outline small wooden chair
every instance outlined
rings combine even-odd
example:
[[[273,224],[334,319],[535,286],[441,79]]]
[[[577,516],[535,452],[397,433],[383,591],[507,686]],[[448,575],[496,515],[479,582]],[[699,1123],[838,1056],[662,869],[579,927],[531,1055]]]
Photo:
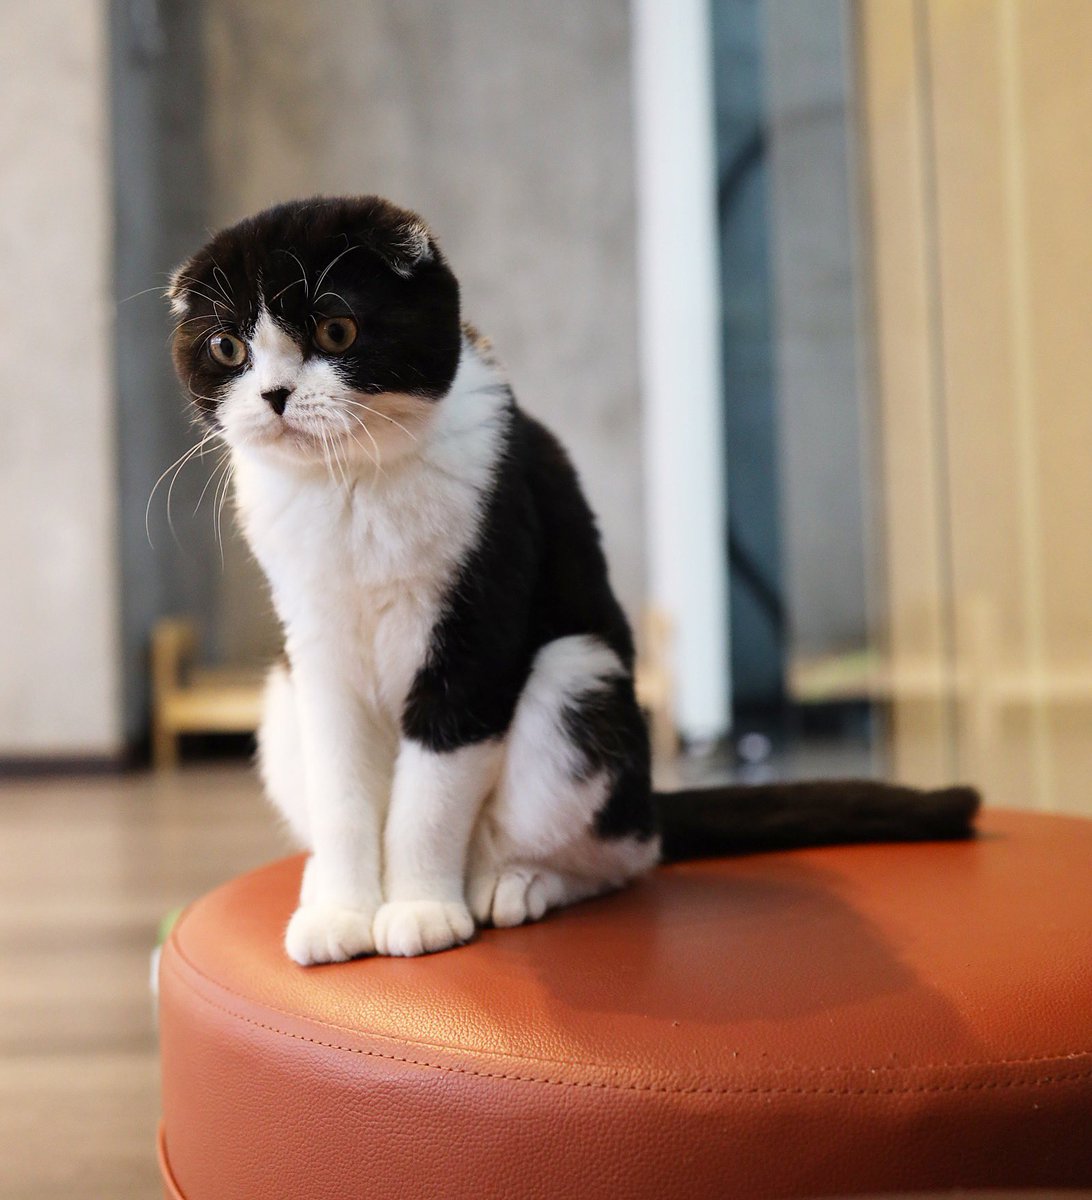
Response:
[[[151,645],[152,715],[152,763],[157,770],[173,769],[179,762],[179,737],[187,733],[250,733],[256,731],[260,722],[263,670],[259,668],[202,668],[194,665],[197,643],[195,623],[182,617],[162,618],[154,628]]]

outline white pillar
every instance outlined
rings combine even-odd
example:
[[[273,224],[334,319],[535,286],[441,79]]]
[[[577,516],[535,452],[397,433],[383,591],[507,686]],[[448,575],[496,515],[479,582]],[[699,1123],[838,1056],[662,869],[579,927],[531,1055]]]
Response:
[[[677,724],[685,738],[704,739],[724,734],[730,726],[726,525],[722,407],[712,48],[708,0],[633,0],[643,432],[648,502],[647,524],[650,600],[667,614],[673,626]]]

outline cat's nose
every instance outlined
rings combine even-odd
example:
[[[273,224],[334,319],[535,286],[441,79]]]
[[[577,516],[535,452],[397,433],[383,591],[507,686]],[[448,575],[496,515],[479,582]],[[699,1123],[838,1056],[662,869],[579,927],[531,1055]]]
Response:
[[[284,387],[280,387],[261,392],[262,396],[270,405],[275,413],[279,416],[283,414],[292,389]]]

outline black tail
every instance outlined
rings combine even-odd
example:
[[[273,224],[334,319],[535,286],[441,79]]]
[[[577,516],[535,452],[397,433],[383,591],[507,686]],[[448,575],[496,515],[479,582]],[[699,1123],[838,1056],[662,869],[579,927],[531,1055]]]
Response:
[[[663,837],[663,862],[732,854],[834,844],[965,839],[974,835],[973,820],[981,801],[972,787],[954,786],[929,792],[882,782],[853,780],[744,785],[656,794],[655,799]]]

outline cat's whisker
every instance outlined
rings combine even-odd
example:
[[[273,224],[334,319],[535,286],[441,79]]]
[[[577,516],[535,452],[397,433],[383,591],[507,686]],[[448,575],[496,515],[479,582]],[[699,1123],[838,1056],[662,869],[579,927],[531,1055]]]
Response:
[[[293,259],[300,268],[301,275],[301,279],[305,292],[305,300],[310,300],[310,291],[305,268],[301,261],[295,253],[282,247],[278,247],[275,252],[287,255]],[[284,288],[274,299],[278,298],[288,288]]]
[[[179,322],[172,328],[166,340],[168,344],[171,343],[181,330],[188,325],[193,323],[202,322],[211,323],[210,334],[216,331],[219,327],[218,318],[205,313],[200,313]]]
[[[223,323],[218,315],[213,315],[203,312],[194,315],[183,320],[172,326],[167,337],[168,344],[173,341],[180,331],[190,324],[205,322],[217,327]],[[211,305],[216,302],[208,301]]]
[[[331,431],[329,440],[332,461],[334,469],[331,476],[340,479],[344,492],[344,498],[348,501],[351,491],[351,486],[338,449],[337,440]]]
[[[192,386],[194,372],[191,372],[187,381],[186,389],[191,398],[202,400],[211,405],[214,406],[218,403],[217,399],[202,394],[195,391]],[[220,431],[212,431],[217,434]]]
[[[217,429],[206,435],[194,445],[190,447],[165,469],[154,483],[150,492],[146,506],[145,519],[146,536],[149,544],[154,550],[154,544],[150,531],[150,510],[156,492],[169,473],[175,472],[168,491],[167,505],[168,523],[173,535],[173,524],[171,520],[170,503],[171,491],[178,474],[191,459],[201,451],[211,441],[221,436]]]
[[[195,457],[200,456],[206,443],[204,439],[179,465],[173,474],[169,482],[166,500],[166,508],[168,527],[175,543],[181,550],[181,545],[177,536],[173,520],[172,500],[174,487],[185,465]]]
[[[199,510],[207,492],[213,480],[218,477],[221,471],[225,467],[225,463],[230,462],[231,452],[229,447],[221,456],[210,473],[192,513],[196,515]]]
[[[323,282],[331,270],[338,261],[352,251],[361,248],[358,244],[350,244],[347,248],[335,256],[320,274],[315,284],[315,288],[316,294],[322,287]]]
[[[226,321],[220,312],[220,305],[217,301],[213,301],[212,306],[217,319],[221,324],[221,326],[228,326],[234,323],[231,318],[233,315],[230,305],[228,309],[229,317]],[[213,333],[218,332],[214,328]]]
[[[223,300],[230,308],[231,302],[217,290],[209,289],[197,281],[185,279],[181,282],[186,282],[186,292],[191,293],[212,306]]]
[[[383,412],[359,401],[343,398],[344,403],[360,408],[375,416],[379,417],[389,422],[406,434],[412,441],[417,442],[419,438],[406,427],[394,418]]]
[[[314,302],[317,305],[324,297],[329,296],[338,299],[341,303],[345,305],[346,309],[352,312],[352,307],[345,298],[338,293],[330,290],[327,290],[316,296]]]
[[[273,296],[269,299],[268,304],[270,306],[282,297],[289,289],[302,283],[305,288],[307,287],[307,280],[304,278],[300,280],[292,280]]]
[[[213,279],[229,308],[234,308],[235,304],[233,290],[228,279],[226,274],[214,258]]]
[[[373,492],[379,478],[385,474],[382,469],[370,453],[367,448],[351,431],[346,430],[345,435],[354,441],[372,464],[374,468],[369,492]]]
[[[335,473],[339,474],[348,494],[348,481],[340,467],[340,460],[337,454],[336,443],[332,435],[328,437],[328,431],[325,422],[320,422],[319,431],[323,444],[325,456],[328,448],[329,452],[327,459],[327,469],[333,480]]]
[[[211,300],[215,293],[215,289],[210,287],[203,281],[189,275],[178,276],[178,282],[188,284],[186,291],[194,291],[203,298]],[[225,295],[224,299],[228,299]]]
[[[156,291],[162,295],[166,294],[168,289],[160,285],[156,285],[144,289],[120,299],[116,302],[118,306],[122,305],[142,296]]]
[[[350,498],[353,486],[350,477],[350,473],[347,461],[342,458],[341,450],[338,442],[335,439],[333,446],[335,458],[339,465],[339,469],[344,483],[345,489],[346,501]]]
[[[203,313],[185,319],[176,324],[172,330],[172,336],[189,324],[201,321],[208,321],[211,319],[207,314]]]
[[[219,501],[216,507],[216,520],[215,524],[216,538],[219,549],[222,569],[225,565],[225,555],[222,528],[222,513],[230,488],[235,469],[234,462],[229,460],[228,469],[222,477],[222,490],[220,485],[216,486],[220,496]]]
[[[193,287],[204,288],[208,286],[203,281],[198,279],[194,276],[186,274],[177,275],[177,282],[182,283],[187,283]]]
[[[318,432],[321,442],[323,457],[327,473],[332,476],[332,470],[329,453],[329,448],[325,429],[320,425]]]
[[[365,422],[354,413],[348,411],[345,415],[356,421],[367,436],[372,444],[375,452],[374,456],[370,454],[367,455],[372,462],[378,474],[384,474],[381,462],[381,452],[377,441]],[[368,453],[365,447],[354,437],[358,445]]]
[[[170,332],[170,337],[174,337],[180,329],[185,329],[185,325],[191,325],[199,320],[221,320],[222,318],[217,314],[211,317],[205,312],[198,312],[176,324]],[[203,300],[215,310],[216,306],[220,303],[220,296],[207,296],[203,293],[198,293],[198,299]]]
[[[331,436],[331,452],[334,464],[336,475],[340,478],[344,491],[345,498],[348,499],[351,490],[348,475],[346,474],[338,448],[337,441]]]

